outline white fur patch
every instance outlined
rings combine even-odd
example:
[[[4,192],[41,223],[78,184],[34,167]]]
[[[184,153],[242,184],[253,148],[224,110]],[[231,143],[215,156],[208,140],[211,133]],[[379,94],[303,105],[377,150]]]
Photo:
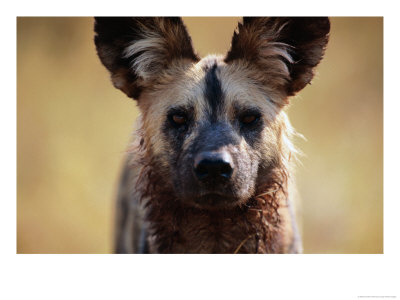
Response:
[[[162,68],[162,58],[165,53],[165,40],[157,34],[153,33],[146,36],[139,40],[135,41],[124,50],[124,58],[128,58],[133,56],[138,55],[131,63],[131,67],[136,74],[144,79],[148,79],[153,74],[157,71],[158,68]]]

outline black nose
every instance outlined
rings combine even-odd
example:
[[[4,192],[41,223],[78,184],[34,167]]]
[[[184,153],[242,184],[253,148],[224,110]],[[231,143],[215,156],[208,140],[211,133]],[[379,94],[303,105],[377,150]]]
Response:
[[[228,179],[231,177],[233,170],[233,164],[231,155],[226,151],[221,151],[217,152],[202,152],[198,154],[195,158],[194,165],[194,170],[196,175],[199,180],[211,179],[215,179],[217,180],[223,178]]]

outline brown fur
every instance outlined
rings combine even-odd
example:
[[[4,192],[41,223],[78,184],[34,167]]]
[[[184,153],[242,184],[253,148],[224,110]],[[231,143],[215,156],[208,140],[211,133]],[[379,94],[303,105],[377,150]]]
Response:
[[[137,100],[141,112],[134,141],[129,150],[117,204],[116,253],[301,253],[301,243],[294,218],[293,202],[289,195],[293,185],[292,160],[296,153],[291,141],[294,132],[284,111],[289,97],[303,88],[313,77],[314,68],[322,58],[328,38],[329,22],[328,18],[244,18],[232,40],[232,46],[226,57],[210,56],[200,60],[191,47],[190,38],[180,18],[98,18],[95,25],[97,50],[100,58],[110,72],[115,86]],[[201,152],[210,150],[229,153],[234,172],[227,183],[216,183],[223,200],[213,197],[210,183],[200,182],[193,173],[193,158]],[[169,111],[176,108],[185,109],[187,127],[172,128],[167,117]],[[261,115],[253,127],[243,127],[239,117],[251,107]]]
[[[291,220],[282,219],[281,214],[288,218],[287,187],[287,173],[283,168],[271,170],[268,177],[269,181],[260,186],[254,197],[248,200],[244,205],[230,209],[224,209],[212,211],[183,205],[174,196],[174,192],[156,172],[157,165],[153,165],[151,158],[147,157],[143,145],[131,150],[136,154],[143,153],[141,170],[136,184],[142,201],[147,209],[147,220],[150,225],[151,236],[158,237],[150,241],[151,253],[234,253],[235,249],[240,253],[288,253],[294,245],[285,243],[285,235],[291,231],[290,226]],[[242,241],[246,242],[238,249]],[[137,157],[134,157],[134,162],[137,162]],[[288,237],[292,244],[292,237]]]

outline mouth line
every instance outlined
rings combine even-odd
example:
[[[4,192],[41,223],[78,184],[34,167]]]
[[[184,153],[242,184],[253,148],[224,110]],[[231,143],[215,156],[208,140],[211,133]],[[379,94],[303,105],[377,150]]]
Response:
[[[220,197],[225,198],[232,198],[224,193],[218,192],[219,191],[214,191],[212,192],[203,192],[199,195],[200,199],[202,197],[217,197],[222,198]]]
[[[225,207],[225,208],[234,206],[238,202],[231,196],[229,196],[225,194],[214,192],[210,193],[205,193],[200,196],[195,198],[194,201],[195,202],[197,206],[205,208],[221,208]]]

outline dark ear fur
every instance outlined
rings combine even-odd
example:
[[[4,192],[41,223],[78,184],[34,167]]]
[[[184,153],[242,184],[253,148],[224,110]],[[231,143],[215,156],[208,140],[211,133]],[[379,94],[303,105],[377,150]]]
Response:
[[[245,17],[242,24],[238,24],[238,33],[235,32],[232,41],[232,46],[225,59],[225,62],[230,63],[236,60],[240,59],[257,67],[262,74],[261,79],[262,83],[271,85],[275,88],[283,89],[284,94],[289,97],[304,88],[306,84],[310,83],[314,75],[314,67],[316,67],[322,58],[328,41],[330,28],[330,20],[326,17],[267,17],[263,18],[259,17]]]
[[[112,80],[115,86],[124,92],[130,97],[138,99],[144,86],[152,80],[175,59],[186,59],[192,61],[197,61],[198,59],[192,48],[191,40],[181,19],[176,17],[163,18],[159,17],[96,17],[94,28],[95,34],[95,42],[98,55],[106,68],[110,71]]]

